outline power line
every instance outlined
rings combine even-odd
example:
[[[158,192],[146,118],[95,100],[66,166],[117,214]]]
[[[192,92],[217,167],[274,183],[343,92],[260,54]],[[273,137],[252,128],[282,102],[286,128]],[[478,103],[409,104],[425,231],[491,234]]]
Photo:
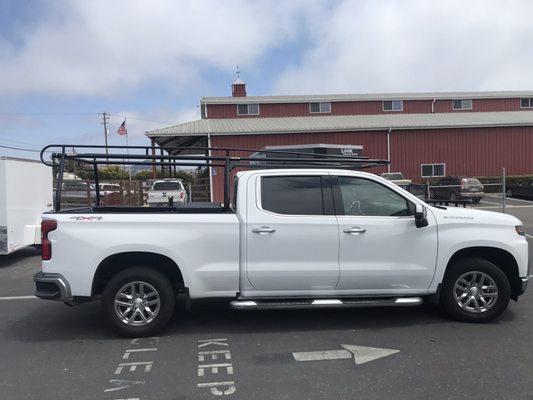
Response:
[[[31,115],[40,116],[83,116],[96,115],[99,113],[66,113],[64,112],[58,113],[36,112],[0,112],[0,115],[24,115],[33,116]]]
[[[134,117],[117,114],[111,113],[109,115],[122,118],[122,119],[126,119],[135,120],[149,122],[165,124],[170,124],[168,125],[176,124],[176,122],[160,121],[153,120],[141,118]]]
[[[30,116],[88,116],[101,115],[101,113],[93,112],[95,113],[57,113],[35,112],[0,112],[0,115]],[[142,118],[132,117],[128,116],[127,118],[131,120],[135,120],[156,123],[167,124],[171,125],[177,123],[175,122],[161,121]],[[126,118],[127,117],[121,114],[111,113],[107,113],[108,116],[114,116],[122,118]]]
[[[1,145],[0,143],[0,148],[4,148],[6,149],[22,151],[35,152],[39,153],[42,151],[40,150],[32,149],[17,147],[13,146]]]
[[[44,145],[41,145],[32,143],[17,141],[14,140],[1,138],[0,141],[5,142],[13,143],[18,144],[26,145],[38,148],[40,147],[44,147]]]

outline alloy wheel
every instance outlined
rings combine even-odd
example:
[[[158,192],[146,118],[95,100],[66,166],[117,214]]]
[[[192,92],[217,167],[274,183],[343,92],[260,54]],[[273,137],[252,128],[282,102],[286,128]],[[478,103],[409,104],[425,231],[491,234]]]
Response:
[[[466,311],[476,313],[482,313],[487,311],[493,307],[498,298],[498,288],[494,280],[488,275],[482,272],[476,271],[470,271],[460,276],[456,281],[453,290],[454,298],[458,306]]]
[[[158,315],[161,305],[160,296],[158,292],[153,286],[146,282],[140,281],[126,283],[117,293],[114,300],[114,306],[115,312],[120,321],[127,325],[132,326],[141,327],[150,324]]]

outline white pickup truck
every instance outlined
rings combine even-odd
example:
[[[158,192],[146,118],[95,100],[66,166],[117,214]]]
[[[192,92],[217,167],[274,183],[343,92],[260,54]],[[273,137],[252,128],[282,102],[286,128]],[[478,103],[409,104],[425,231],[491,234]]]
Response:
[[[194,203],[175,208],[112,209],[107,207],[44,213],[42,225],[42,271],[35,275],[36,296],[72,304],[101,297],[106,318],[120,334],[128,336],[152,335],[161,330],[171,319],[178,294],[190,299],[226,298],[234,309],[246,309],[381,306],[412,306],[421,304],[424,299],[439,302],[452,318],[465,321],[488,321],[500,315],[506,308],[510,299],[516,300],[525,291],[528,281],[528,246],[520,221],[513,216],[478,210],[430,206],[396,185],[376,175],[358,171],[301,168],[246,171],[237,173],[234,199],[231,209],[213,206],[199,207]]]
[[[152,207],[164,206],[186,203],[186,192],[183,184],[181,180],[169,179],[161,180],[155,181],[148,192],[147,201],[148,205]]]

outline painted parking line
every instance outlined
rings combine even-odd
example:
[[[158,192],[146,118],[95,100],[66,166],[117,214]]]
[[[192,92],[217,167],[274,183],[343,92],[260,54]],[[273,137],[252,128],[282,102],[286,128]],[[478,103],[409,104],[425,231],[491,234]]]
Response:
[[[37,297],[32,295],[33,296],[14,296],[0,297],[0,301],[3,300],[14,300],[31,299],[37,299]]]

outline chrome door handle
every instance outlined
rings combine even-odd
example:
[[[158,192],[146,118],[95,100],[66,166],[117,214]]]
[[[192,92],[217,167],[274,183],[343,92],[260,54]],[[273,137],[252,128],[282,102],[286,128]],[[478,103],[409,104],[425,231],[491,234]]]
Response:
[[[343,230],[345,231],[343,232],[350,234],[361,234],[366,232],[366,229],[365,229],[358,227],[351,227]]]
[[[258,228],[253,228],[252,231],[253,233],[264,234],[262,235],[273,233],[276,231],[274,228],[271,228],[267,226],[263,226]]]

